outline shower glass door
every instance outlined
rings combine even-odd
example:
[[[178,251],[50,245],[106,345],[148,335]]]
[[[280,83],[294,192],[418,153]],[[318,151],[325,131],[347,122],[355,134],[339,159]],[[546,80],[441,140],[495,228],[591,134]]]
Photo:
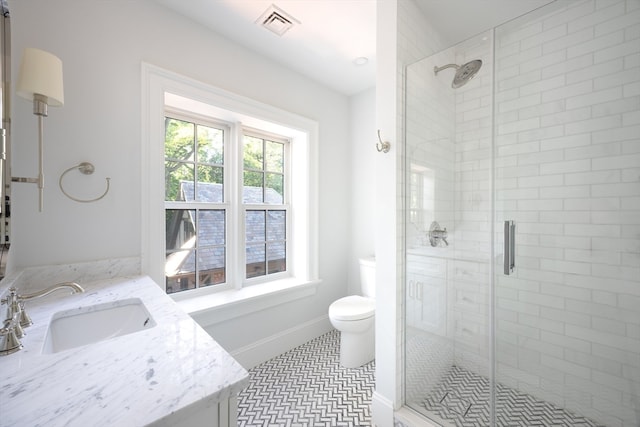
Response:
[[[634,427],[640,426],[640,0],[590,0],[556,4],[495,28],[495,123],[494,130],[495,174],[495,343],[496,424],[504,427],[525,413],[543,425]],[[504,274],[505,220],[515,221],[515,267],[509,275]]]
[[[405,224],[405,404],[442,426],[495,426],[528,425],[640,427],[640,0],[579,0],[554,3],[406,67],[405,175],[406,197]],[[483,61],[476,75],[461,85],[451,83],[464,65],[476,60]],[[505,252],[514,256],[505,263]]]
[[[490,334],[492,210],[492,87],[493,83],[492,32],[487,32],[409,66],[406,71],[406,160],[405,165],[407,189],[406,239],[405,400],[407,405],[443,425],[454,420],[472,422],[480,426],[490,426],[491,378],[492,367]]]

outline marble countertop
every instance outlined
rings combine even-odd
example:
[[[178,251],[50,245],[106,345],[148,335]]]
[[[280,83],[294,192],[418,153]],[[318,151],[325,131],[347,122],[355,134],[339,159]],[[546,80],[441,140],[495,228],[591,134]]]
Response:
[[[168,426],[197,411],[207,409],[242,390],[248,383],[248,372],[221,347],[154,282],[147,276],[130,276],[81,283],[86,293],[70,295],[67,291],[57,291],[44,297],[27,301],[25,306],[35,325],[25,328],[26,335],[21,341],[25,348],[16,353],[0,357],[0,426]],[[59,311],[129,298],[140,298],[157,324],[152,328],[88,345],[56,353],[42,354],[47,328],[52,315]]]

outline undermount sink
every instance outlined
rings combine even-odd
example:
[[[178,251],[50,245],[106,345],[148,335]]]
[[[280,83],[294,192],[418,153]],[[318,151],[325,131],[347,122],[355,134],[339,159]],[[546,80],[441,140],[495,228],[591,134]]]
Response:
[[[53,315],[48,328],[42,352],[47,353],[54,353],[102,341],[152,328],[157,325],[141,300],[137,298],[131,298],[58,312]]]

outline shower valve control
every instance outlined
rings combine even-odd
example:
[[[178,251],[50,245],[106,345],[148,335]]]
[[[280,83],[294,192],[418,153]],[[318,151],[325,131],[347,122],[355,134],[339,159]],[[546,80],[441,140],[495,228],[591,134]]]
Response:
[[[443,246],[439,243],[444,241],[445,246],[448,246],[448,240],[447,242],[448,234],[446,227],[440,230],[440,225],[435,221],[433,221],[430,226],[429,232],[428,234],[430,243],[432,247]]]

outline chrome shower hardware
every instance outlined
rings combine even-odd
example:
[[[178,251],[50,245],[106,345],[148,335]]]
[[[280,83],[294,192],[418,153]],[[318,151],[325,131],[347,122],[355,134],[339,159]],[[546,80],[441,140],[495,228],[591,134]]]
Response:
[[[459,88],[465,85],[470,80],[475,76],[480,69],[482,65],[482,60],[473,60],[464,64],[460,66],[456,64],[448,64],[440,67],[434,66],[434,74],[437,75],[441,71],[448,68],[455,68],[456,72],[453,80],[451,85],[453,89]]]
[[[447,237],[448,239],[448,233],[446,227],[444,229],[440,229],[440,225],[435,221],[433,221],[430,226],[428,235],[431,246],[434,247],[442,246],[440,243],[441,241],[444,242],[445,246],[449,246],[448,245]]]
[[[504,223],[504,274],[509,275],[514,272],[515,264],[515,238],[516,226],[514,220],[505,220]]]

